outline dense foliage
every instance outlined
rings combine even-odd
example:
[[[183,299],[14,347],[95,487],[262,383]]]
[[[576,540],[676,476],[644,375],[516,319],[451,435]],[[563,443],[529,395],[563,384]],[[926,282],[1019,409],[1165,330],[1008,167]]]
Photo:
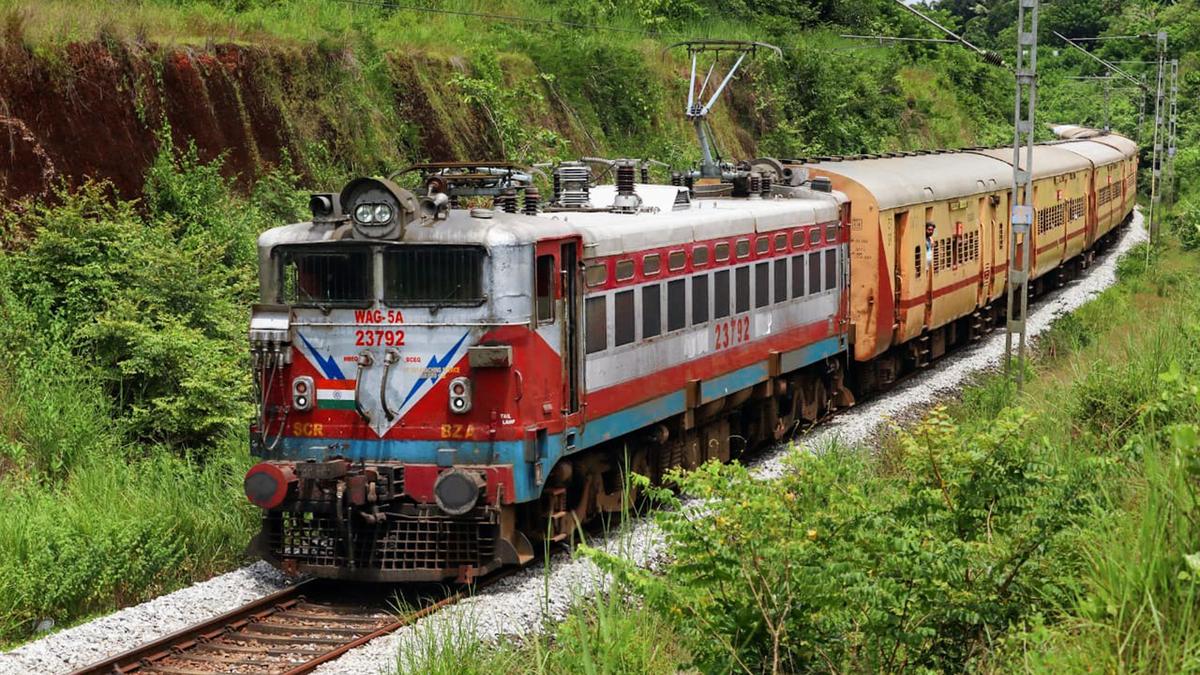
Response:
[[[164,58],[151,44],[181,44],[190,51],[215,38],[303,55],[262,78],[288,117],[294,160],[260,168],[250,192],[167,130],[139,201],[116,200],[101,180],[6,209],[0,276],[0,398],[0,640],[25,639],[43,618],[66,623],[236,565],[255,519],[240,492],[250,406],[244,344],[246,307],[254,298],[254,236],[263,229],[296,218],[298,184],[332,190],[350,173],[383,173],[432,156],[428,128],[443,129],[440,152],[490,154],[528,163],[583,154],[651,156],[681,165],[697,159],[690,128],[681,120],[687,65],[662,48],[683,37],[749,38],[778,44],[785,54],[754,59],[712,120],[721,146],[784,157],[1003,143],[1011,138],[1011,76],[959,46],[916,43],[887,46],[838,37],[843,33],[939,37],[939,33],[891,1],[610,0],[430,4],[431,8],[514,15],[530,22],[321,0],[147,0],[119,5],[0,0],[6,38],[54,65],[72,40],[96,40]],[[1177,258],[1170,274],[1129,261],[1121,287],[1059,326],[1046,341],[1047,367],[1068,384],[1019,401],[994,382],[966,393],[965,403],[904,432],[878,457],[845,449],[796,456],[781,482],[755,482],[742,467],[709,467],[680,481],[687,495],[704,498],[660,515],[676,556],[660,577],[608,561],[644,597],[644,604],[601,600],[494,672],[648,671],[682,667],[743,670],[1080,669],[1094,657],[1107,670],[1173,670],[1195,657],[1196,465],[1197,308],[1193,258]],[[1110,124],[1150,146],[1136,91],[1115,89],[1106,115],[1101,84],[1070,77],[1103,74],[1103,68],[1054,40],[1051,30],[1082,37],[1167,31],[1182,66],[1178,205],[1170,229],[1186,249],[1200,247],[1200,148],[1194,131],[1200,16],[1195,0],[1168,4],[1049,0],[1042,7],[1038,134],[1050,137],[1042,123]],[[986,3],[945,0],[926,11],[1011,61],[1016,0]],[[1097,52],[1145,78],[1156,47],[1145,39],[1100,41]],[[487,657],[434,647],[422,663]],[[679,642],[664,649],[645,630]]]
[[[193,149],[177,151],[167,142],[148,179],[143,203],[116,200],[103,183],[59,193],[53,203],[27,203],[2,217],[7,253],[0,258],[0,358],[10,365],[0,377],[0,497],[4,504],[0,537],[0,640],[12,640],[44,620],[61,621],[145,597],[223,568],[240,559],[255,514],[240,496],[240,479],[249,462],[244,429],[250,414],[249,377],[243,345],[247,307],[256,296],[254,239],[259,231],[297,208],[292,179],[282,170],[262,181],[250,200],[234,196],[217,163],[199,163]]]

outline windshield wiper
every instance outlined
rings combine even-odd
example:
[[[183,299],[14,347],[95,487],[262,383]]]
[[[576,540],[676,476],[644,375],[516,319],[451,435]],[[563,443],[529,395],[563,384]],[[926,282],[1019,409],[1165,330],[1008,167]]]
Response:
[[[458,293],[463,284],[459,283],[447,294],[436,302],[430,310],[431,314],[436,315],[438,311],[446,305],[446,301]]]

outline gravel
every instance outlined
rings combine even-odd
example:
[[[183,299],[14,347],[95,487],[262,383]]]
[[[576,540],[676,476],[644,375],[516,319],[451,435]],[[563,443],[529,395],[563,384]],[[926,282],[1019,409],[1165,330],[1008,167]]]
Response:
[[[553,555],[549,570],[539,567],[518,572],[473,596],[397,632],[356,649],[315,671],[322,674],[392,672],[400,653],[420,653],[430,636],[453,636],[495,642],[519,640],[563,619],[574,604],[606,590],[609,580],[591,561],[565,553]],[[0,656],[0,673],[61,672],[109,656],[284,587],[284,578],[263,563],[259,563],[34,642]],[[943,360],[934,370],[915,376],[888,393],[845,412],[798,441],[814,450],[835,442],[850,445],[865,443],[891,423],[910,419],[945,397],[959,391],[970,376],[997,367],[1003,358],[1004,336],[999,330],[976,345]],[[1115,282],[1116,259],[1146,237],[1140,212],[1136,212],[1132,224],[1112,251],[1097,262],[1088,275],[1041,302],[1032,310],[1026,327],[1030,338],[1041,333],[1058,317],[1077,308]],[[651,519],[643,518],[628,523],[592,545],[643,566],[653,567],[663,561],[665,547],[662,535]],[[758,457],[751,465],[757,476],[766,479],[781,475],[787,446],[781,446]]]
[[[69,672],[103,659],[108,658],[226,612],[286,587],[289,583],[284,576],[264,561],[254,564],[45,637],[0,655],[0,675],[27,675],[33,673],[60,673]]]
[[[320,674],[393,672],[399,653],[422,653],[426,639],[448,636],[496,642],[519,640],[563,619],[573,605],[605,591],[610,580],[589,560],[564,553],[553,557],[549,571],[542,567],[521,571],[472,597],[384,638],[377,639],[314,671]],[[797,441],[814,450],[835,442],[854,446],[868,441],[890,423],[912,417],[939,400],[960,390],[969,376],[997,367],[1003,359],[1004,333],[998,331],[974,346],[943,360],[933,370],[911,378],[901,386],[865,404],[854,407]],[[1033,337],[1046,330],[1057,317],[1074,310],[1114,283],[1117,258],[1146,237],[1140,212],[1136,212],[1133,221],[1117,245],[1084,276],[1038,304],[1027,320],[1027,335]],[[662,534],[650,518],[634,520],[602,540],[590,542],[597,548],[652,568],[664,560],[665,545]],[[760,455],[751,465],[756,476],[766,479],[781,475],[787,444]]]

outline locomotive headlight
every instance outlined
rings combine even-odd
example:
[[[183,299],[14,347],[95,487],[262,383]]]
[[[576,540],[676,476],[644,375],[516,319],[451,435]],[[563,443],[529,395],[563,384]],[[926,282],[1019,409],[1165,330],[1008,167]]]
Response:
[[[377,223],[385,223],[391,220],[392,214],[391,208],[386,204],[379,204],[374,207],[374,221]]]
[[[464,376],[452,379],[449,385],[449,405],[450,411],[456,414],[464,414],[470,411],[472,405],[471,386],[470,380]]]
[[[437,506],[449,515],[463,515],[475,507],[487,483],[480,474],[472,471],[454,468],[440,474],[434,484],[434,494]]]
[[[370,204],[360,204],[355,210],[355,220],[361,223],[373,223],[375,210]]]
[[[305,376],[301,376],[294,379],[292,383],[293,408],[298,411],[307,411],[311,409],[312,405],[311,393],[313,388],[313,382],[311,377]]]

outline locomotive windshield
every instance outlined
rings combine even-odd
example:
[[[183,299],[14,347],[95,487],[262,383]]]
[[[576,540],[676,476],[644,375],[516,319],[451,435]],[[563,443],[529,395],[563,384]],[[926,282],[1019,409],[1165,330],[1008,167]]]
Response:
[[[390,305],[428,305],[436,307],[447,305],[476,305],[484,300],[481,278],[482,274],[483,249],[474,246],[416,245],[386,247],[383,254],[384,286],[384,301]]]
[[[359,250],[313,250],[309,247],[287,247],[280,250],[281,273],[280,302],[297,306],[363,306],[373,299],[371,251],[365,247]]]

